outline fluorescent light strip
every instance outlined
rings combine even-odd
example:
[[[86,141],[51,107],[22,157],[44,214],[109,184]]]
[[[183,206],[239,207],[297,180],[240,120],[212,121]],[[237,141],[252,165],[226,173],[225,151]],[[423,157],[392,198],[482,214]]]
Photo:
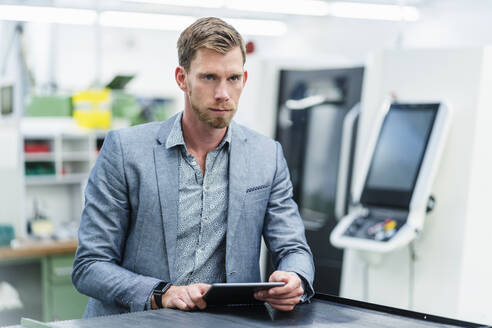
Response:
[[[97,14],[94,10],[49,7],[0,5],[0,20],[26,21],[33,22],[85,25],[94,25],[97,21]],[[99,16],[99,23],[103,26],[142,29],[150,29],[174,31],[182,31],[196,20],[196,17],[186,16],[155,14],[117,11],[102,11]],[[276,36],[283,35],[287,30],[287,25],[283,22],[271,20],[245,19],[224,19],[238,29],[239,32],[248,35],[253,35]]]
[[[279,36],[285,34],[287,30],[287,25],[284,23],[279,21],[269,20],[245,19],[224,18],[224,20],[236,28],[238,32],[244,35],[252,35],[275,36]]]
[[[196,20],[196,17],[188,16],[183,16],[139,13],[129,12],[105,11],[100,14],[100,22],[101,26],[131,28],[138,28],[162,30],[175,31],[182,31]],[[284,34],[287,30],[287,26],[284,22],[269,20],[237,19],[233,19],[223,18],[236,28],[241,34],[249,35],[278,36]]]
[[[95,23],[97,19],[97,14],[94,10],[48,7],[32,6],[0,5],[0,20],[26,21],[48,23],[70,24],[81,25],[90,25]]]
[[[326,1],[312,0],[306,0],[302,1],[294,0],[251,0],[247,1],[241,0],[121,0],[126,2],[143,3],[166,5],[188,7],[214,8],[216,9],[223,8],[235,10],[272,13],[322,16],[327,15],[329,11],[329,5]]]
[[[121,0],[126,2],[143,3],[153,4],[168,5],[175,6],[190,7],[213,8],[222,8],[225,4],[225,0]]]
[[[415,7],[407,6],[387,5],[350,2],[335,2],[330,4],[330,9],[329,14],[333,16],[345,18],[368,19],[399,21],[415,21],[419,19],[419,12]]]
[[[338,17],[347,18],[367,19],[401,21],[416,21],[419,17],[418,11],[415,7],[379,4],[362,3],[354,2],[337,2],[331,3],[326,1],[314,0],[251,0],[247,1],[241,0],[123,0],[121,1],[144,3],[148,3],[187,7],[216,8],[216,9],[223,8],[234,10],[256,12],[312,16],[326,16],[330,15]]]
[[[251,0],[247,1],[241,0],[227,0],[225,7],[227,8],[236,10],[249,11],[275,13],[286,14],[303,15],[324,16],[329,13],[330,7],[328,3],[324,1],[310,0],[301,1],[297,0]]]
[[[166,15],[160,14],[152,14],[131,12],[113,11],[105,11],[100,14],[99,23],[103,26],[113,27],[134,28],[150,29],[174,31],[182,31],[196,20],[196,18],[191,16]]]

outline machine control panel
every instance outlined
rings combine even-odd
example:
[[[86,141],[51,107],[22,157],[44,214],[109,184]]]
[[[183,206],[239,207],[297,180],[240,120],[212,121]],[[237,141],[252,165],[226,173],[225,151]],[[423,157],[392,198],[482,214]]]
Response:
[[[439,159],[443,149],[450,119],[450,111],[443,103],[403,103],[395,102],[384,104],[377,119],[374,132],[367,144],[367,156],[362,157],[361,164],[352,192],[352,204],[347,213],[332,231],[330,241],[336,247],[386,253],[404,246],[416,238],[424,223],[434,176],[437,171]]]
[[[398,231],[406,222],[406,216],[400,215],[393,215],[373,213],[368,213],[370,214],[360,216],[354,219],[352,223],[347,228],[344,233],[345,236],[353,237],[384,242],[388,241],[395,236]]]

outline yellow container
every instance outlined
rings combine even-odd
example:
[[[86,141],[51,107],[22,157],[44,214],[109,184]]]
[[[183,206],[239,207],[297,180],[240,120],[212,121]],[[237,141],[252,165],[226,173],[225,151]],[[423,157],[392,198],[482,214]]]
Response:
[[[72,98],[74,107],[73,116],[79,126],[94,129],[109,129],[111,125],[111,93],[110,89],[90,89],[77,92]]]

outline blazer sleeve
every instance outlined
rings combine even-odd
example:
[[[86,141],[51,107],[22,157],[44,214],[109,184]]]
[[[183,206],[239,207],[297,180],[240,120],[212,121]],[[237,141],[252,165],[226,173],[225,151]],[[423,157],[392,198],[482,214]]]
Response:
[[[105,303],[116,304],[132,312],[144,310],[154,287],[159,283],[157,279],[136,274],[126,269],[121,266],[127,234],[130,224],[130,208],[124,171],[124,159],[120,140],[117,132],[111,131],[107,136],[96,163],[91,172],[85,192],[85,205],[82,215],[78,236],[79,243],[73,266],[72,281],[78,291]]]
[[[266,244],[270,252],[274,267],[278,270],[293,272],[297,273],[303,280],[305,289],[305,296],[304,300],[309,300],[314,294],[313,284],[314,276],[314,265],[311,251],[306,241],[304,227],[296,204],[292,198],[293,194],[291,181],[286,161],[280,144],[276,141],[276,170],[272,185],[270,196],[268,203],[263,231]]]

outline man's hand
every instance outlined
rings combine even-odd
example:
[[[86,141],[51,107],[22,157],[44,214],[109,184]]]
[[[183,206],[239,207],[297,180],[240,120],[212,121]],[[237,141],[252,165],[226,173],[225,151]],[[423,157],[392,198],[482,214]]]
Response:
[[[270,288],[272,289],[256,292],[254,296],[258,300],[269,303],[273,308],[284,311],[290,311],[300,302],[300,298],[304,293],[301,282],[301,280],[297,274],[283,271],[274,271],[269,279],[269,282],[285,282],[285,286]]]
[[[206,308],[206,303],[203,299],[203,295],[210,289],[211,285],[205,284],[200,283],[186,286],[171,286],[162,296],[162,303],[164,308],[176,308],[181,310],[188,311],[198,309],[202,310]],[[152,307],[155,308],[156,307],[153,298],[152,301]]]

